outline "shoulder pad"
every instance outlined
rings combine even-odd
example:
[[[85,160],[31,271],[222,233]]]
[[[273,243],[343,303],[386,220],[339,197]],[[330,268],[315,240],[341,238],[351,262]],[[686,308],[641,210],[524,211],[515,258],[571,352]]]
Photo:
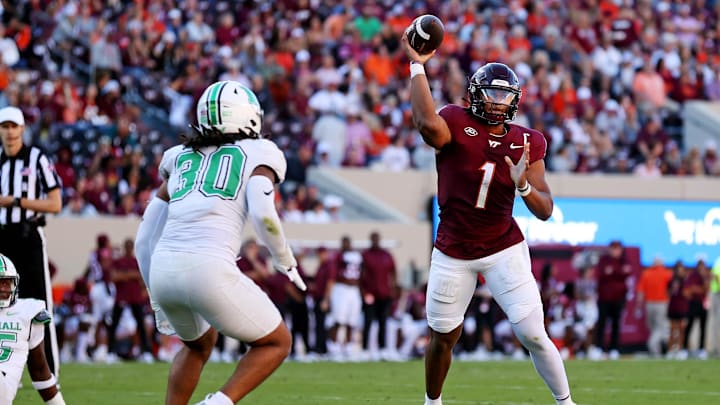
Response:
[[[252,170],[256,167],[264,165],[270,167],[276,174],[278,180],[277,183],[282,183],[285,178],[287,167],[287,163],[283,153],[274,142],[267,139],[250,139],[241,144],[243,148],[246,152],[251,163],[249,169]]]
[[[168,178],[175,164],[175,159],[178,154],[183,150],[184,146],[182,145],[176,145],[166,150],[163,154],[161,161],[159,165],[159,173],[162,179],[165,180]]]
[[[50,322],[51,321],[51,317],[48,311],[44,309],[35,315],[36,316],[32,319],[32,323],[37,324],[45,324]]]
[[[13,307],[17,311],[21,312],[24,319],[32,319],[32,323],[45,323],[49,322],[51,318],[50,314],[46,309],[45,302],[37,299],[27,298],[22,298],[17,300]]]

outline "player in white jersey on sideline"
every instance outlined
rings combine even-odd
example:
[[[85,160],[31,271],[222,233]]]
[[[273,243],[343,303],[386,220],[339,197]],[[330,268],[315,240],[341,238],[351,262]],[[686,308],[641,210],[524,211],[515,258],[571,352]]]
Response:
[[[240,360],[233,374],[219,391],[209,394],[200,404],[234,404],[256,387],[280,365],[290,352],[291,338],[279,312],[268,297],[256,284],[236,268],[235,260],[240,250],[242,231],[247,220],[251,222],[257,235],[270,251],[274,268],[286,274],[301,289],[307,289],[296,268],[297,262],[287,243],[274,203],[274,185],[284,180],[286,165],[285,157],[275,144],[261,137],[262,109],[254,93],[238,82],[222,81],[208,87],[199,100],[197,108],[197,124],[190,135],[182,136],[183,143],[166,151],[160,164],[160,172],[164,180],[146,213],[138,233],[141,270],[146,279],[156,311],[156,320],[165,333],[176,333],[185,344],[172,362],[166,396],[166,405],[188,404],[217,338],[217,331],[247,343],[252,348]],[[163,229],[157,236],[156,229]]]
[[[52,373],[45,357],[44,342],[45,324],[51,321],[51,317],[45,307],[45,302],[31,298],[17,299],[18,293],[19,276],[13,263],[5,256],[0,253],[0,405],[8,405],[12,404],[18,390],[24,368],[26,364],[31,378],[33,387],[37,390],[45,403],[49,405],[66,405],[63,397],[58,388],[57,379]]]

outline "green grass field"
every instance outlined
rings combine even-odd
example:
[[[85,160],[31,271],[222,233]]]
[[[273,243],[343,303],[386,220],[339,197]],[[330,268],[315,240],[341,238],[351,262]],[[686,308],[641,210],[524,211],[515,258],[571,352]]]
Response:
[[[423,363],[419,361],[401,363],[286,363],[268,380],[241,403],[261,405],[282,405],[423,404]],[[621,360],[613,362],[568,361],[566,364],[575,400],[582,405],[614,404],[619,405],[709,404],[720,403],[720,386],[717,382],[720,361]],[[154,405],[163,403],[168,364],[152,364],[125,363],[110,366],[70,364],[63,366],[60,379],[65,399],[69,405]],[[536,374],[530,361],[474,362],[455,361],[443,393],[444,404],[554,404],[548,390]],[[216,390],[235,366],[227,364],[208,364],[193,400],[198,402],[207,393]],[[27,376],[21,389],[14,404],[42,404],[40,397],[30,386]]]

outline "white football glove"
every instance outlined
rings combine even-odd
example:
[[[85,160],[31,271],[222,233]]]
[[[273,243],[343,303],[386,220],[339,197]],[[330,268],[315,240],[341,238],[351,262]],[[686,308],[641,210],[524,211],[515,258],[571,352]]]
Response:
[[[306,291],[307,287],[304,281],[297,270],[297,261],[291,253],[290,255],[278,259],[273,257],[272,261],[273,267],[275,270],[284,274],[302,291]]]

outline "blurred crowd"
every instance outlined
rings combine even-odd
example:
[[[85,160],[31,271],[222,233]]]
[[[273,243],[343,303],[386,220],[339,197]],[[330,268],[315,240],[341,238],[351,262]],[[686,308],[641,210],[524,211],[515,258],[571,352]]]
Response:
[[[304,202],[300,185],[306,185],[306,169],[312,165],[367,167],[378,170],[432,169],[435,151],[425,146],[411,123],[406,60],[399,46],[400,35],[417,14],[437,14],[445,24],[445,41],[426,67],[437,104],[464,103],[467,77],[486,61],[501,61],[513,67],[522,80],[523,96],[517,123],[543,130],[549,141],[547,164],[550,172],[631,173],[641,177],[719,175],[717,145],[710,141],[698,148],[685,148],[682,137],[682,104],[688,100],[720,100],[720,3],[713,0],[464,1],[301,0],[264,2],[208,0],[22,0],[2,3],[0,31],[0,106],[17,105],[25,114],[29,139],[52,153],[64,183],[65,215],[140,214],[157,183],[156,165],[161,154],[194,119],[194,104],[205,86],[216,80],[236,80],[253,88],[265,110],[265,131],[286,151],[289,165],[288,182],[278,203],[281,211],[326,211],[322,198]]]
[[[621,241],[613,241],[610,245],[580,252],[569,273],[560,271],[560,266],[551,260],[544,263],[536,275],[544,310],[547,331],[565,359],[616,360],[622,353],[678,360],[693,358],[702,360],[720,356],[720,257],[712,264],[701,258],[691,267],[679,261],[668,267],[659,259],[645,269],[635,268]],[[245,240],[236,266],[263,289],[279,309],[293,336],[291,361],[398,361],[421,358],[428,342],[428,330],[425,308],[426,285],[420,268],[397,269],[392,251],[374,231],[365,243],[342,237],[337,246],[297,249],[298,269],[308,283],[308,291],[302,292],[283,274],[272,270],[269,252],[252,238]],[[87,271],[58,299],[55,317],[64,362],[170,361],[182,344],[176,337],[157,333],[147,294],[134,256],[132,239],[114,246],[106,234],[98,235],[96,248],[89,255]],[[453,354],[460,360],[481,361],[509,359],[527,360],[527,353],[514,335],[510,324],[480,276],[463,324],[463,332]],[[246,352],[245,344],[221,336],[211,357],[214,362],[234,362]]]

